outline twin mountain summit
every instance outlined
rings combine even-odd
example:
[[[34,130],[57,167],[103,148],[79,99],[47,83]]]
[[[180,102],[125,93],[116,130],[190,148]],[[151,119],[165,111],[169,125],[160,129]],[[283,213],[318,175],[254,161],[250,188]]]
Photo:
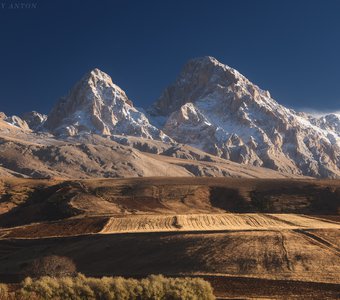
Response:
[[[166,88],[158,100],[147,110],[136,108],[123,90],[112,82],[110,76],[98,69],[94,69],[83,77],[71,90],[67,96],[60,99],[47,116],[36,112],[25,113],[22,117],[1,115],[0,138],[1,164],[2,174],[25,177],[57,176],[68,177],[72,176],[91,177],[166,175],[221,176],[251,177],[258,170],[260,174],[278,174],[289,177],[302,175],[323,178],[340,178],[340,115],[333,114],[317,117],[287,108],[272,99],[270,93],[260,88],[234,69],[221,63],[211,56],[189,60],[173,84]]]

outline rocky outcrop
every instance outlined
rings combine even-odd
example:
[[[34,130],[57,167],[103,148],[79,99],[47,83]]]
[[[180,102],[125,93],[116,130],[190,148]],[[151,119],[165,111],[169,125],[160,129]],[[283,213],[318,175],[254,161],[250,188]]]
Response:
[[[27,123],[19,117],[14,115],[12,116],[8,116],[8,117],[3,114],[1,119],[10,124],[14,126],[23,130],[30,130],[30,129]]]
[[[39,113],[35,111],[30,111],[32,112],[27,112],[22,115],[21,117],[28,125],[30,129],[38,131],[39,130],[41,130],[43,125],[47,119],[47,115]]]
[[[5,120],[7,116],[6,115],[4,112],[0,112],[0,120]]]

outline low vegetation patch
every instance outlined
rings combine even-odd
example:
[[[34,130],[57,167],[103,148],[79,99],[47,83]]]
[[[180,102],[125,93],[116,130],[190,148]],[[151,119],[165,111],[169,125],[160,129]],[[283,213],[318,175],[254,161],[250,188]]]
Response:
[[[30,299],[37,300],[61,299],[66,300],[83,300],[87,299],[92,300],[96,299],[105,300],[141,300],[145,299],[160,300],[211,300],[215,299],[211,285],[202,279],[198,278],[167,278],[161,275],[151,275],[146,278],[138,280],[129,278],[127,279],[120,277],[109,277],[95,278],[85,277],[82,273],[74,277],[51,277],[45,276],[38,279],[34,279],[27,277],[22,283],[20,289],[15,292],[9,293],[6,285],[0,285],[0,300],[5,299],[15,299],[26,300]]]
[[[8,299],[8,294],[9,296],[8,289],[8,288],[6,284],[0,284],[0,300],[4,300]]]
[[[39,278],[43,276],[57,277],[74,276],[76,273],[76,266],[73,261],[69,258],[64,256],[50,255],[33,260],[32,264],[27,267],[26,272],[26,276],[34,277],[35,278]]]

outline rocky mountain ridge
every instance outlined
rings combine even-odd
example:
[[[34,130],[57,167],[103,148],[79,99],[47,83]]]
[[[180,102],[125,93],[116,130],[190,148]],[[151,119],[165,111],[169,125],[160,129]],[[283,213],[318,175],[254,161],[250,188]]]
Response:
[[[74,86],[66,97],[60,99],[47,116],[34,112],[24,114],[22,118],[2,116],[3,122],[23,131],[35,134],[52,134],[55,140],[64,141],[71,137],[80,139],[85,135],[97,134],[119,143],[145,152],[156,153],[160,152],[151,141],[164,143],[163,152],[170,156],[179,155],[182,151],[175,151],[176,147],[181,150],[185,145],[193,147],[211,155],[242,164],[258,167],[263,167],[294,175],[304,175],[317,177],[340,178],[340,114],[330,114],[318,118],[286,108],[273,99],[268,91],[264,91],[234,69],[219,62],[214,57],[201,57],[188,62],[174,83],[167,88],[156,102],[144,112],[134,107],[132,102],[121,88],[114,84],[110,76],[98,69],[90,71]],[[150,143],[139,142],[142,138],[150,141]]]
[[[261,89],[234,69],[219,62],[211,57],[204,57],[189,61],[184,67],[174,84],[168,87],[159,99],[148,111],[155,124],[159,124],[164,132],[178,142],[185,143],[203,150],[214,155],[240,163],[261,166],[294,174],[301,174],[318,177],[330,177],[334,178],[340,176],[340,119],[338,115],[332,114],[319,118],[315,118],[310,115],[296,112],[281,105],[272,98],[269,92]]]

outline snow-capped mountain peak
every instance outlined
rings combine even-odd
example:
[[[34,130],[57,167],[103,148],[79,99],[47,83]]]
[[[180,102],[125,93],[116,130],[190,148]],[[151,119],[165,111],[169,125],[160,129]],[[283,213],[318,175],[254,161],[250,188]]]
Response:
[[[94,69],[84,75],[82,79],[74,86],[66,97],[60,99],[48,116],[45,127],[57,135],[76,135],[84,133],[95,133],[105,135],[122,134],[162,140],[170,140],[163,132],[150,124],[146,116],[134,107],[132,102],[121,88],[112,82],[111,77],[99,69]]]
[[[262,166],[296,174],[332,177],[340,176],[340,135],[338,118],[334,115],[327,116],[322,119],[316,119],[306,114],[298,113],[281,105],[271,97],[270,93],[260,88],[234,69],[219,62],[213,57],[203,57],[191,60],[185,65],[175,82],[167,88],[158,100],[148,111],[152,120],[161,124],[164,132],[179,142],[186,143],[218,156],[242,163]]]
[[[210,153],[239,163],[265,167],[293,174],[300,174],[319,177],[340,177],[340,115],[331,113],[320,118],[286,108],[273,99],[268,91],[263,90],[234,69],[221,63],[211,56],[207,56],[190,60],[183,68],[175,82],[167,88],[151,108],[145,110],[136,108],[123,90],[113,82],[109,75],[98,69],[94,69],[87,73],[83,77],[71,90],[67,96],[60,99],[47,117],[34,112],[22,117],[33,130],[47,130],[57,136],[74,136],[93,133],[104,135],[126,135],[164,141],[184,143]],[[17,127],[18,119],[8,120]]]

